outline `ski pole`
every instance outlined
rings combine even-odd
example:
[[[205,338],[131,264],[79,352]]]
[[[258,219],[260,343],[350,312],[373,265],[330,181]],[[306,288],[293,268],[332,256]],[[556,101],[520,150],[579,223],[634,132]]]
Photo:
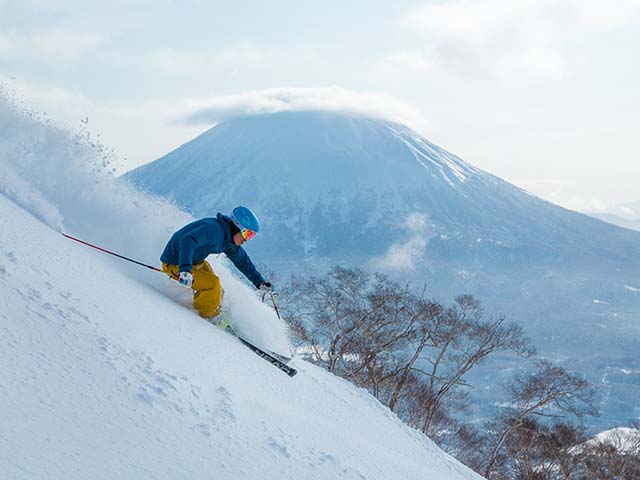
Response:
[[[278,307],[275,301],[275,297],[276,293],[274,292],[270,292],[271,299],[275,310],[277,315],[280,320],[282,320],[281,316],[280,316]],[[261,300],[264,304],[266,293],[267,292],[263,292],[261,298]]]
[[[62,233],[63,236],[67,238],[88,246],[103,252],[117,257],[145,267],[158,272],[165,273],[164,271],[156,267],[149,265],[143,263],[124,256],[110,251],[100,247],[87,242],[66,234]]]
[[[279,319],[282,320],[281,316],[280,315],[278,307],[275,300],[275,295],[272,291],[270,294],[274,308]]]

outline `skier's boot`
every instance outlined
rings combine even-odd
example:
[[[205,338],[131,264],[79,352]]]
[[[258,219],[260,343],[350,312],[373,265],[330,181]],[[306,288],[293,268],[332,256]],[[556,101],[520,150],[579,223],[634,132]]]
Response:
[[[226,331],[230,331],[230,326],[227,313],[222,310],[217,316],[209,318],[208,321],[222,330]]]

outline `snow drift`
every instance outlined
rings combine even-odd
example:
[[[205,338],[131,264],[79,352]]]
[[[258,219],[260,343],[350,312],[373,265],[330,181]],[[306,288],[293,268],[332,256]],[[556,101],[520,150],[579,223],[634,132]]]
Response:
[[[292,380],[242,346],[238,341],[200,319],[189,307],[188,293],[158,274],[124,264],[65,239],[57,232],[62,229],[153,263],[169,233],[190,218],[167,203],[136,193],[109,177],[107,164],[99,169],[100,150],[49,125],[14,111],[9,104],[0,101],[0,159],[3,171],[0,187],[0,274],[2,333],[0,341],[0,409],[0,470],[6,478],[106,478],[265,478],[470,479],[479,477],[436,447],[429,439],[406,426],[367,393],[299,359],[293,361],[300,374]],[[253,297],[250,289],[234,278],[221,263],[214,266],[221,273],[238,325],[266,342],[276,342],[285,335],[272,311]]]

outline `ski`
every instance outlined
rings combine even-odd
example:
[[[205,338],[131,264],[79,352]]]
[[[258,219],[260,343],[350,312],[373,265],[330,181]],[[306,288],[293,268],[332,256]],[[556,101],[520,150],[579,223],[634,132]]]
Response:
[[[256,346],[250,342],[239,336],[227,322],[223,320],[222,322],[214,325],[226,332],[236,337],[240,342],[262,358],[291,377],[293,377],[297,374],[297,370],[291,367],[286,363],[292,359],[273,352],[266,351]]]
[[[292,360],[292,357],[289,357],[275,352],[268,349],[267,353],[268,353],[280,361],[287,364]]]
[[[263,350],[249,342],[241,337],[237,336],[241,343],[242,343],[263,359],[270,363],[274,366],[288,375],[288,376],[293,377],[297,374],[297,370],[289,366],[284,362],[280,360],[271,354]]]

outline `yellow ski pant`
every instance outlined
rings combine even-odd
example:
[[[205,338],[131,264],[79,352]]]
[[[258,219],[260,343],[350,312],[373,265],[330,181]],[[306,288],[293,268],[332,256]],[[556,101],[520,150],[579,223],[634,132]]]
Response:
[[[192,266],[193,283],[192,288],[194,291],[194,306],[202,318],[211,318],[217,316],[221,311],[221,307],[224,291],[221,286],[220,279],[214,272],[211,266],[207,261],[203,261]],[[175,279],[179,279],[179,266],[162,263],[163,271]]]

